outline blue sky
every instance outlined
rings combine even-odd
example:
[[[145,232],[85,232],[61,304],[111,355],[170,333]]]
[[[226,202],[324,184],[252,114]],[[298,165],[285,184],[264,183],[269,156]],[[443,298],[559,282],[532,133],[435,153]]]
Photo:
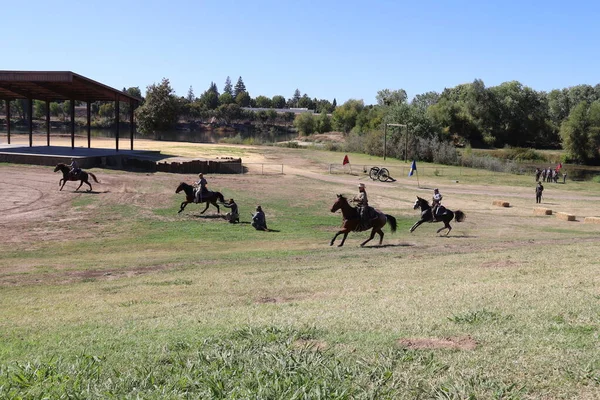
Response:
[[[494,86],[506,81],[517,80],[533,89],[546,91],[575,85],[600,83],[599,72],[600,2],[594,1],[396,1],[285,1],[257,0],[253,1],[213,0],[181,1],[37,1],[18,2],[13,0],[3,3],[1,22],[4,34],[0,54],[0,70],[70,70],[116,88],[139,86],[144,94],[148,85],[168,78],[177,94],[185,96],[191,85],[198,96],[214,81],[221,91],[227,75],[235,83],[241,75],[251,96],[292,96],[296,88],[314,98],[337,99],[338,105],[349,99],[363,99],[366,104],[374,104],[378,89],[405,89],[410,97],[482,78],[486,86]]]

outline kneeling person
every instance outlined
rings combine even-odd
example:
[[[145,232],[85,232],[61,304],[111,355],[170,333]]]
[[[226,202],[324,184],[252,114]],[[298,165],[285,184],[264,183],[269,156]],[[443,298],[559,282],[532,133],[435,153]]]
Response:
[[[239,216],[238,207],[233,198],[229,199],[228,203],[223,203],[223,206],[232,210],[226,214],[226,219],[231,223],[239,222]]]

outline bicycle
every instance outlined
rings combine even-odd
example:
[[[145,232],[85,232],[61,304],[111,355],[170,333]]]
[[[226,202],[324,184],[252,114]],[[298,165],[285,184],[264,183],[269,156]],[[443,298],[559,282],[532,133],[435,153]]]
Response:
[[[385,182],[391,179],[393,180],[394,179],[390,177],[389,172],[386,168],[382,168],[374,166],[370,169],[369,173],[369,177],[373,180],[378,180],[382,182]]]

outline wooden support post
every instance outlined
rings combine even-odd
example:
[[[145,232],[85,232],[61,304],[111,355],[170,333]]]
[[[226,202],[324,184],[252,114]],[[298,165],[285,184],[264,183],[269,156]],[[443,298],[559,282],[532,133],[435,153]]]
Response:
[[[130,112],[130,150],[132,150],[133,152],[134,146],[134,134],[135,130],[134,117],[134,110],[135,102],[131,100],[130,101],[130,108],[129,106]]]
[[[29,122],[29,147],[32,147],[32,143],[33,125],[33,99],[29,98],[28,106]]]
[[[6,106],[7,126],[7,143],[10,144],[11,140],[10,136],[11,134],[11,119],[10,104],[10,100],[7,99],[6,102]]]
[[[50,146],[50,130],[51,132],[50,123],[50,101],[48,100],[46,100],[46,126],[47,142],[47,146]]]
[[[70,99],[70,104],[71,124],[71,145],[72,149],[74,149],[75,141],[75,101],[74,99]]]
[[[120,103],[118,99],[115,102],[115,119],[116,129],[116,133],[115,138],[116,136],[116,151],[119,151],[119,121],[120,107]]]
[[[88,148],[91,148],[91,102],[87,101],[86,109],[87,119],[87,140]]]

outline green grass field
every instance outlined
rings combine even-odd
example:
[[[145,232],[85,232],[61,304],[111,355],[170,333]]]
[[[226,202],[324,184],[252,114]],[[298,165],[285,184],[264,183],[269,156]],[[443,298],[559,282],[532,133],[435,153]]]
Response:
[[[191,398],[258,399],[591,399],[600,397],[600,242],[598,225],[583,223],[583,216],[596,216],[600,189],[596,183],[572,182],[566,185],[546,184],[545,205],[557,211],[574,211],[579,219],[574,223],[533,215],[533,179],[526,175],[462,176],[458,184],[450,167],[429,166],[446,169],[444,176],[421,175],[421,187],[440,186],[448,208],[465,210],[467,221],[455,224],[448,238],[434,234],[439,225],[424,224],[411,234],[407,232],[419,215],[411,208],[416,194],[430,199],[432,190],[418,188],[411,177],[389,184],[370,183],[363,175],[329,174],[314,168],[310,177],[292,173],[277,175],[209,176],[209,186],[235,198],[241,209],[242,224],[229,225],[210,210],[202,217],[194,204],[177,214],[182,197],[173,192],[182,176],[93,170],[103,181],[101,194],[91,195],[57,191],[55,175],[40,189],[59,199],[38,217],[1,220],[5,233],[0,248],[0,399],[69,398],[168,399]],[[386,226],[383,246],[358,247],[369,233],[352,233],[342,248],[328,246],[342,219],[329,211],[337,193],[354,194],[357,180],[367,183],[372,205],[398,218],[398,232],[392,235]],[[340,155],[320,151],[269,148],[269,152],[311,164],[339,161]],[[274,232],[257,232],[248,224],[251,210],[260,203]],[[0,184],[21,166],[0,165]],[[492,198],[510,199],[511,208],[492,207]],[[376,164],[382,161],[351,155],[355,163]],[[48,175],[47,168],[27,167],[41,178]]]

